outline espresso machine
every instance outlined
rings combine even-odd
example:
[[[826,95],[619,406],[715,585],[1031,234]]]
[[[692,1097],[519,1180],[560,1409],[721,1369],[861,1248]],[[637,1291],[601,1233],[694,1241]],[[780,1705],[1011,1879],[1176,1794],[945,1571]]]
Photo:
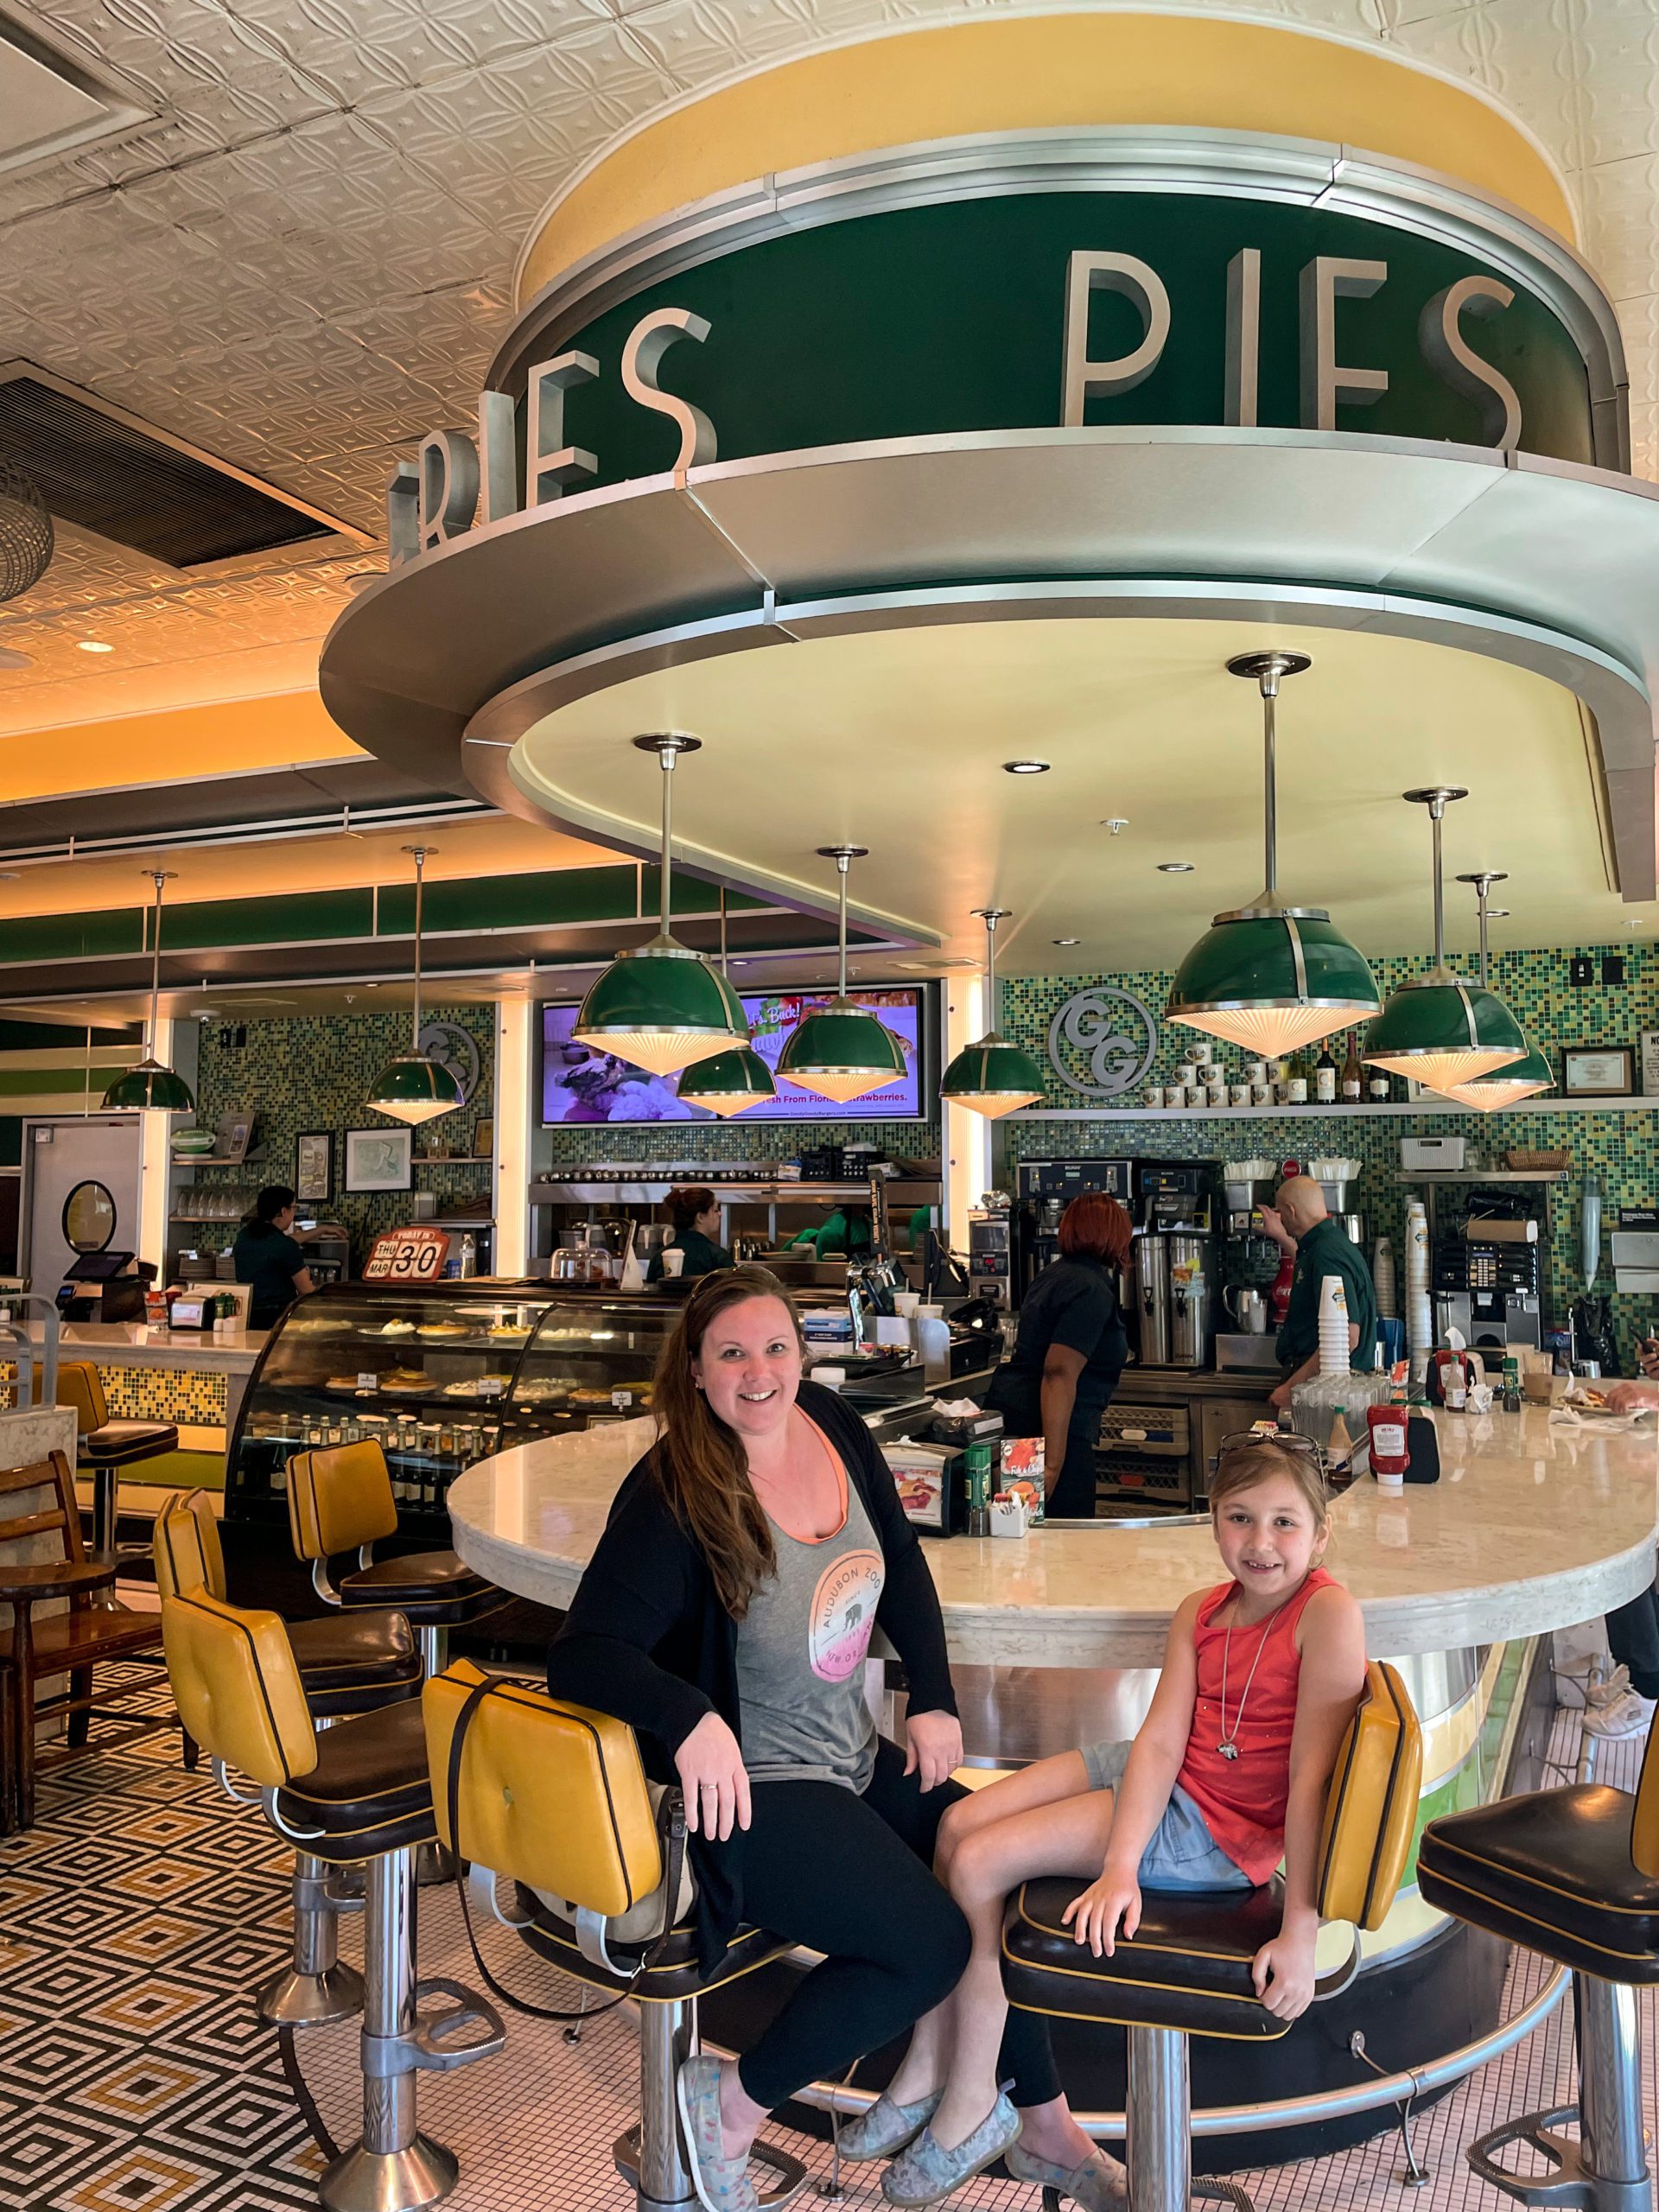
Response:
[[[1021,1161],[1017,1169],[1016,1199],[1012,1223],[1011,1273],[1014,1294],[1021,1301],[1033,1278],[1058,1255],[1058,1235],[1060,1221],[1071,1199],[1085,1192],[1100,1192],[1130,1207],[1132,1163],[1126,1160],[1077,1160]]]
[[[1135,1224],[1132,1258],[1132,1291],[1126,1305],[1138,1362],[1142,1367],[1207,1368],[1215,1325],[1216,1243],[1212,1231],[1215,1162],[1135,1162],[1131,1180],[1131,1209]]]

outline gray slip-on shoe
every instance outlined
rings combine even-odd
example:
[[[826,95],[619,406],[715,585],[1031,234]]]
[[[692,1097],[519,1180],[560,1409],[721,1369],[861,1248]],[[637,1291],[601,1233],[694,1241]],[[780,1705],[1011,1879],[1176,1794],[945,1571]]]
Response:
[[[1022,2122],[1006,2094],[1000,2091],[989,2114],[961,2144],[945,2149],[934,2139],[931,2126],[924,2128],[918,2139],[888,2167],[881,2178],[882,2194],[888,2203],[903,2208],[923,2208],[941,2201],[995,2161],[1019,2139]]]
[[[1128,2201],[1128,2177],[1125,2167],[1100,2149],[1071,2169],[1026,2152],[1015,2145],[1004,2155],[1007,2171],[1014,2179],[1052,2190],[1061,2198],[1070,2196],[1083,2212],[1122,2212]]]
[[[868,2161],[899,2153],[916,2140],[938,2107],[944,2094],[943,2087],[915,2102],[898,2104],[884,2091],[865,2112],[841,2126],[836,2138],[842,2157],[854,2162]]]
[[[724,2157],[719,2102],[719,2061],[703,2053],[687,2056],[678,2069],[676,2088],[687,2155],[698,2198],[707,2212],[759,2212],[759,2199],[747,2175],[747,2160]]]

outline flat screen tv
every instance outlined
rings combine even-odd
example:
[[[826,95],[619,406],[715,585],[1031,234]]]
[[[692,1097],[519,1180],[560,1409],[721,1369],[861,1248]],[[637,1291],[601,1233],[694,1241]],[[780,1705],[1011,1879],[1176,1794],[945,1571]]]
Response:
[[[543,1013],[543,1123],[546,1126],[616,1125],[668,1122],[711,1122],[720,1117],[679,1100],[677,1076],[658,1077],[621,1059],[576,1043],[571,1034],[578,1008],[572,1004],[544,1004]],[[855,988],[848,995],[857,1005],[874,1014],[899,1039],[906,1065],[902,1077],[851,1103],[835,1103],[778,1077],[778,1096],[746,1110],[742,1122],[917,1121],[925,1115],[926,1042],[924,1016],[931,999],[921,987]],[[806,1014],[826,1004],[834,994],[823,990],[742,995],[754,1048],[773,1072],[788,1037]]]

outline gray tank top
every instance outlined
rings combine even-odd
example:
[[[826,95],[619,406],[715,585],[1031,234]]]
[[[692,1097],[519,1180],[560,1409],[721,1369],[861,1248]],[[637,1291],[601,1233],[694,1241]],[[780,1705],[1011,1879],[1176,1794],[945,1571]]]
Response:
[[[883,1555],[858,1491],[843,1471],[848,1507],[839,1531],[822,1540],[803,1542],[772,1522],[777,1570],[757,1586],[737,1632],[736,1660],[744,1762],[754,1780],[811,1779],[834,1782],[862,1794],[873,1773],[877,1730],[863,1694],[863,1669],[885,1578]]]

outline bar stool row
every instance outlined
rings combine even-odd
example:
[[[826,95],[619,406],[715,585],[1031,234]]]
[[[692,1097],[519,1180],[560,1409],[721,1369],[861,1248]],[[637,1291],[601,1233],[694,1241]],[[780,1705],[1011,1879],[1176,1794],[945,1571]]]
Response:
[[[165,1510],[156,1533],[167,1658],[182,1719],[218,1764],[255,1780],[271,1825],[296,1845],[294,1963],[259,1996],[263,2016],[291,2025],[362,2011],[363,2133],[324,2174],[319,2196],[329,2212],[416,2212],[454,2188],[456,2159],[418,2130],[416,2076],[482,2060],[503,2048],[502,2019],[486,1999],[453,1982],[416,1978],[416,1852],[455,1843],[446,1796],[455,1719],[487,1680],[465,1661],[445,1671],[432,1632],[500,1599],[455,1564],[371,1559],[339,1585],[341,1619],[292,1625],[229,1605],[205,1502],[179,1500]],[[690,1929],[618,1935],[663,1872],[656,1811],[627,1732],[516,1684],[454,1763],[461,1851],[491,1871],[474,1889],[493,1902],[497,1874],[514,1885],[505,1919],[536,1952],[583,1984],[637,2002],[640,2024],[640,2116],[613,2149],[640,2212],[666,2212],[695,2201],[675,2119],[674,2075],[696,2040],[698,1999],[790,1949],[766,1929],[741,1929],[712,1973],[699,1970]],[[1659,1766],[1649,1750],[1636,1796],[1596,1783],[1536,1792],[1431,1822],[1419,1843],[1418,1880],[1428,1903],[1574,1970],[1579,2021],[1580,2102],[1511,2121],[1469,2148],[1473,2171],[1517,2202],[1605,2212],[1654,2211],[1643,2137],[1636,1986],[1659,1980]],[[1274,1885],[1239,1899],[1147,1896],[1138,1936],[1108,1961],[1077,1947],[1059,1919],[1076,1883],[1028,1882],[1010,1900],[1002,1946],[1010,2000],[1032,2012],[1120,2024],[1128,2031],[1128,2157],[1131,2212],[1183,2212],[1194,2192],[1249,2202],[1234,2185],[1192,2183],[1186,2039],[1195,2034],[1268,2040],[1288,2031],[1255,2000],[1249,1964],[1280,1919]],[[1381,1926],[1409,1855],[1420,1795],[1422,1740],[1395,1670],[1374,1663],[1332,1782],[1320,1851],[1320,1913],[1363,1930]],[[303,1455],[290,1466],[290,1521],[326,1593],[326,1559],[396,1524],[374,1446]],[[578,1774],[550,1755],[555,1732],[575,1722],[626,1738],[628,1758]],[[334,1916],[353,1906],[339,1872],[365,1868],[365,1987],[337,1961]],[[761,2202],[781,2208],[805,2184],[804,2168],[785,2151],[762,2144],[755,2153],[774,2177]],[[398,1620],[404,1568],[430,1658],[423,1669]],[[1519,2171],[1498,2155],[1517,2141],[1542,2154],[1548,2172]],[[1357,1934],[1351,1959],[1318,1993],[1333,1995],[1358,1968]]]

